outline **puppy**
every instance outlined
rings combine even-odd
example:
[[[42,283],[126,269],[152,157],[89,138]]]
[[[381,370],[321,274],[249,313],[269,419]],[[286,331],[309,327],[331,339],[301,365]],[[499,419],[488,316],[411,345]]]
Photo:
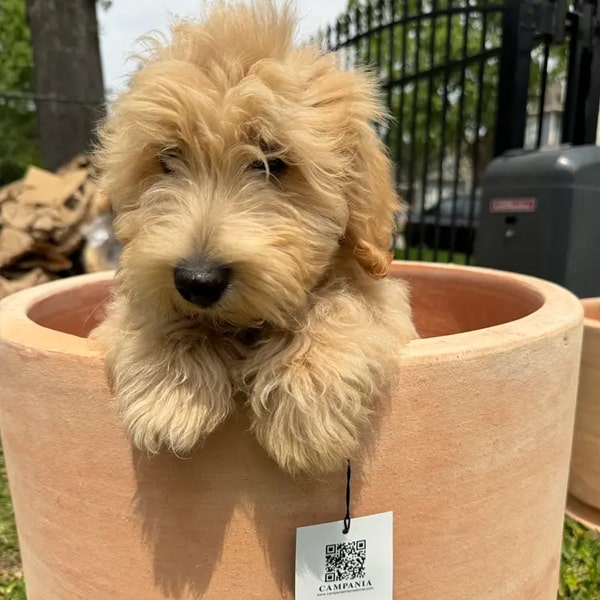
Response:
[[[339,468],[356,453],[375,406],[397,371],[394,356],[405,341],[416,337],[405,285],[385,278],[392,257],[388,252],[396,211],[401,210],[385,149],[372,126],[384,118],[374,79],[367,72],[339,70],[335,57],[311,46],[293,48],[294,19],[291,9],[264,2],[251,5],[217,3],[200,23],[182,22],[174,27],[170,43],[150,41],[147,54],[100,130],[98,157],[103,174],[102,189],[112,200],[116,215],[115,231],[124,248],[116,275],[114,296],[98,335],[105,348],[106,367],[126,431],[133,445],[150,452],[187,453],[223,423],[241,401],[248,408],[255,438],[281,467],[290,473],[323,474]]]

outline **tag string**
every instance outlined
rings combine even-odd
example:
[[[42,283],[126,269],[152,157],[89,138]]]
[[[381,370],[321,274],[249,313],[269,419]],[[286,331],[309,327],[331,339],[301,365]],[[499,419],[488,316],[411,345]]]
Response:
[[[343,522],[344,523],[343,534],[347,534],[350,529],[351,520],[350,515],[350,490],[351,472],[351,468],[350,461],[348,461],[347,470],[346,495],[346,513]]]

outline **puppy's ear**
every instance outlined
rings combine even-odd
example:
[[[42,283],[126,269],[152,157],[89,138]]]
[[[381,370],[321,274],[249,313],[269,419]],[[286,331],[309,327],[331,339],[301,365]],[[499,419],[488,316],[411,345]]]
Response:
[[[393,257],[390,249],[395,222],[395,216],[403,207],[400,199],[396,192],[391,162],[388,157],[387,150],[375,130],[374,125],[385,121],[385,113],[378,99],[376,83],[373,78],[363,73],[354,73],[355,81],[352,87],[352,95],[347,100],[350,116],[350,125],[348,133],[348,141],[353,158],[346,191],[349,210],[349,219],[343,243],[351,246],[354,257],[369,275],[378,279],[386,276]]]

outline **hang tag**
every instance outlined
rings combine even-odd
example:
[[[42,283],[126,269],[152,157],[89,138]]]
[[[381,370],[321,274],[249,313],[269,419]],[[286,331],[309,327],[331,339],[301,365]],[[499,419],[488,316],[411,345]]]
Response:
[[[296,538],[296,559],[295,600],[312,600],[336,596],[336,600],[347,596],[353,600],[393,600],[393,512],[388,512],[352,519],[348,534],[343,533],[343,520],[329,523],[298,528]]]

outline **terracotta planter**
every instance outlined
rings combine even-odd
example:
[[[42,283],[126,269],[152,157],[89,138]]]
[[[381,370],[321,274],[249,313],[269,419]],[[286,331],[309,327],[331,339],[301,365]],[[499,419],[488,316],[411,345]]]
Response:
[[[600,298],[590,298],[582,301],[585,313],[583,345],[573,447],[569,487],[568,514],[589,527],[600,531]]]
[[[192,459],[183,460],[167,455],[150,458],[130,450],[115,419],[97,350],[84,337],[94,325],[110,284],[108,273],[47,284],[9,297],[1,304],[0,387],[0,423],[20,537],[29,600],[274,599],[293,597],[295,527],[343,518],[345,472],[325,481],[293,481],[277,470],[246,430],[247,424],[241,416],[218,431]],[[393,276],[404,275],[412,282],[416,320],[423,338],[397,350],[401,376],[391,404],[383,408],[376,450],[355,466],[352,507],[353,516],[394,510],[395,598],[406,600],[555,599],[580,358],[583,313],[579,300],[558,286],[531,278],[473,268],[410,263],[393,266]]]

